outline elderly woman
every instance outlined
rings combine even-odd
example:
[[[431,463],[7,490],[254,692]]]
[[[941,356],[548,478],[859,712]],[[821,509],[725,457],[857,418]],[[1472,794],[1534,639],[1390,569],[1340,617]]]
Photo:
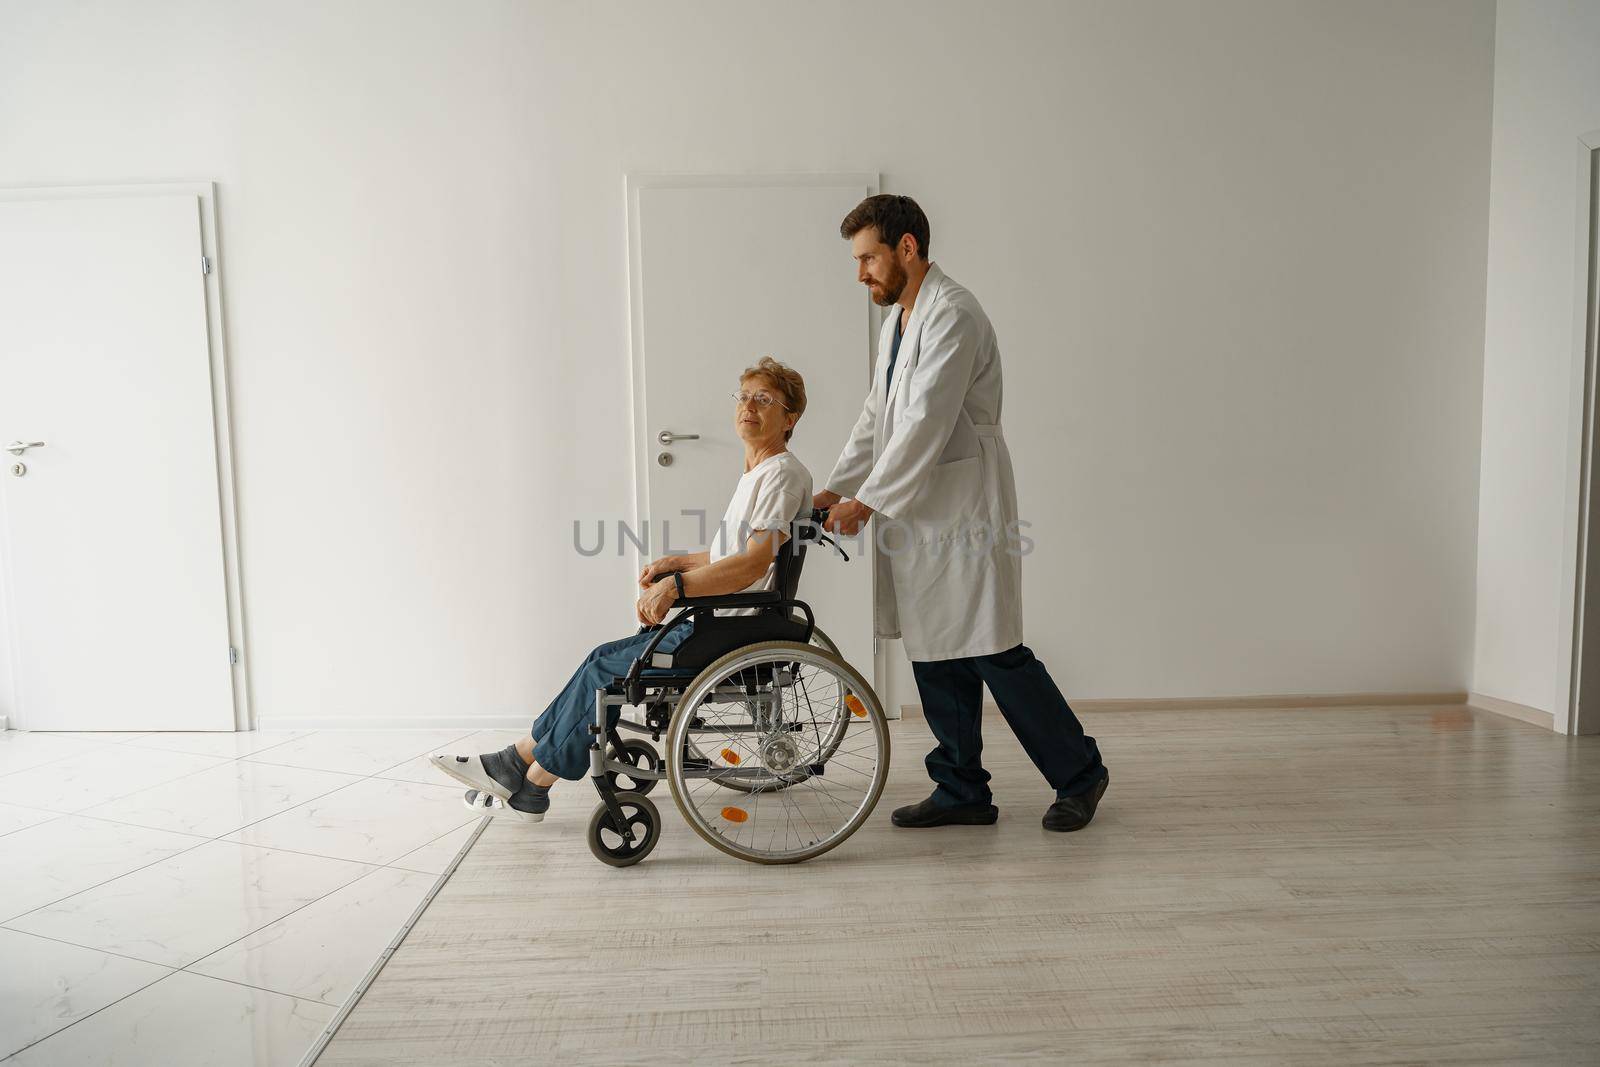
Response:
[[[772,589],[775,578],[775,557],[793,522],[810,516],[813,478],[787,445],[807,402],[802,375],[767,356],[742,373],[734,399],[733,424],[744,445],[744,467],[713,543],[707,551],[659,558],[642,570],[636,612],[641,623],[660,624],[679,596],[696,597]],[[524,737],[501,751],[475,755],[436,754],[430,759],[440,770],[468,786],[467,806],[528,821],[541,821],[550,804],[548,792],[558,779],[579,780],[589,772],[589,726],[594,720],[594,692],[625,672],[653,635],[648,630],[595,647]],[[669,631],[656,650],[669,653],[690,633],[692,622]],[[658,578],[679,571],[682,583]],[[621,713],[613,709],[612,725]]]

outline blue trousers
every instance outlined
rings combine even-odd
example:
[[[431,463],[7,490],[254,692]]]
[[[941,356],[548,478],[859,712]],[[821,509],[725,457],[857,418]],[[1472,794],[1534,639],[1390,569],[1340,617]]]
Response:
[[[639,654],[653,637],[653,632],[644,632],[600,645],[590,652],[563,689],[533,723],[531,733],[534,744],[534,760],[544,769],[564,779],[577,780],[587,776],[590,770],[589,747],[594,739],[587,728],[595,722],[596,690],[625,674]],[[693,623],[685,623],[676,627],[663,638],[656,652],[671,652],[693,630]],[[620,708],[611,708],[607,724],[614,727],[620,716]]]
[[[981,715],[983,686],[987,685],[1006,720],[1036,766],[1060,798],[1088,792],[1107,774],[1094,737],[1088,736],[1046,669],[1027,646],[1019,644],[1008,650],[984,656],[912,663],[925,717],[938,745],[924,760],[930,777],[936,785],[934,801],[947,805],[991,804],[990,775],[981,765]]]

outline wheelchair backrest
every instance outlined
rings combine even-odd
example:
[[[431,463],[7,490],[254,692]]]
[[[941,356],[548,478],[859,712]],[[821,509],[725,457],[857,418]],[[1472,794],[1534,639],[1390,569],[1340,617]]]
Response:
[[[797,519],[791,528],[791,535],[780,547],[776,558],[775,587],[784,599],[796,599],[807,545],[822,535],[821,525],[825,512],[819,509],[812,509],[809,519]]]

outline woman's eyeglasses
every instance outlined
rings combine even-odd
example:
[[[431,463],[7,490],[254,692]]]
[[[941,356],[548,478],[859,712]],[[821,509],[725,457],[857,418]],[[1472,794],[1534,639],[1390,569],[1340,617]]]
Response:
[[[775,404],[788,410],[778,399],[766,393],[747,393],[743,391],[735,391],[729,395],[736,401],[736,405],[742,406],[748,402],[752,402],[759,408],[764,410]]]

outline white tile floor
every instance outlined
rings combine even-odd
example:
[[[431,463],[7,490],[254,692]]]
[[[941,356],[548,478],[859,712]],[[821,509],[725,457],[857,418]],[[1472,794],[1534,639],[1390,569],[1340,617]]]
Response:
[[[422,757],[438,748],[479,752],[502,747],[517,735],[510,731],[429,731],[265,733],[55,734],[0,732],[0,1057],[8,1064],[296,1064],[470,836],[478,820],[460,804],[461,789],[431,770]]]

